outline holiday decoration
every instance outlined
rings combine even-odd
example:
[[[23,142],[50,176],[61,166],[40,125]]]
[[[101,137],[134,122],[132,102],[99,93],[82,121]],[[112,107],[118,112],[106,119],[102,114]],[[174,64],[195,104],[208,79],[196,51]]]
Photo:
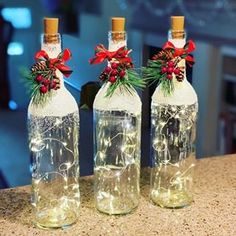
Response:
[[[90,60],[90,64],[98,64],[107,61],[107,65],[101,74],[100,79],[104,84],[98,92],[93,103],[94,121],[94,183],[95,205],[98,210],[104,213],[112,215],[125,214],[132,212],[138,206],[140,195],[139,181],[140,173],[140,154],[141,132],[141,101],[134,87],[143,87],[143,82],[133,68],[132,60],[129,56],[130,51],[126,46],[126,33],[124,29],[125,18],[112,17],[112,31],[108,33],[109,43],[109,51],[102,45],[97,45],[95,53],[95,57]]]
[[[31,160],[32,186],[32,191],[33,221],[39,228],[62,228],[67,227],[76,222],[79,214],[80,201],[79,182],[79,154],[78,150],[79,136],[79,112],[77,103],[65,86],[63,76],[68,77],[72,71],[64,63],[71,58],[71,54],[68,48],[61,52],[61,38],[57,31],[58,25],[58,18],[44,18],[44,33],[42,39],[41,50],[35,54],[36,62],[31,68],[31,71],[28,77],[32,96],[28,109],[28,126],[29,148]]]
[[[185,67],[179,65],[179,61],[185,60],[191,67],[194,63],[194,58],[189,54],[195,50],[195,43],[190,39],[184,46],[183,48],[179,48],[175,47],[173,43],[169,41],[163,46],[163,50],[153,56],[152,60],[148,60],[147,67],[144,67],[143,70],[144,77],[146,80],[157,81],[160,83],[162,89],[166,95],[170,95],[174,89],[173,78],[175,77],[178,82],[182,82],[184,78]]]
[[[57,74],[56,75],[56,70],[59,70],[65,77],[69,77],[72,71],[69,67],[63,64],[71,58],[71,53],[69,49],[65,49],[64,51],[60,53],[56,58],[49,58],[49,55],[43,50],[38,51],[35,55],[36,62],[31,68],[30,73],[25,76],[31,91],[31,96],[35,104],[44,104],[51,95],[51,90],[56,90],[60,88],[60,80]]]
[[[108,65],[103,71],[98,78],[103,82],[110,82],[111,86],[107,92],[106,96],[111,96],[117,88],[121,86],[130,92],[132,88],[144,88],[144,81],[140,79],[138,74],[133,68],[132,59],[128,56],[131,51],[124,46],[115,51],[111,52],[106,49],[101,43],[95,49],[95,57],[89,60],[90,64],[98,64],[108,60]]]
[[[184,17],[180,16],[174,16],[172,18],[168,41],[163,47],[163,50],[149,60],[147,68],[144,68],[144,76],[149,80],[154,81],[158,80],[159,84],[154,92],[152,96],[151,109],[151,156],[152,160],[151,179],[150,197],[153,202],[161,207],[174,208],[179,208],[191,204],[193,197],[192,189],[195,154],[196,123],[198,108],[198,101],[196,93],[186,77],[185,64],[193,65],[194,60],[190,53],[196,48],[194,43],[191,39],[186,43],[184,28]]]

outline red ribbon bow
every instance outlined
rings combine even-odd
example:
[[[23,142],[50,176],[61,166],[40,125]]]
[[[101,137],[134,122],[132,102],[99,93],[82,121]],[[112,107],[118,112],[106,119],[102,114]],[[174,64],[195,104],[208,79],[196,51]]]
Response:
[[[95,51],[95,57],[91,58],[89,61],[90,64],[99,64],[105,61],[106,60],[111,61],[109,60],[115,59],[119,61],[121,63],[131,63],[132,61],[130,57],[128,57],[128,55],[130,52],[130,50],[127,50],[125,46],[122,47],[117,50],[112,52],[107,50],[104,46],[105,45],[100,44],[96,46]]]
[[[194,51],[196,47],[194,42],[191,40],[189,40],[184,46],[183,48],[176,48],[173,43],[169,41],[164,44],[163,49],[172,49],[173,51],[173,56],[176,57],[180,56],[181,57],[185,59],[189,64],[189,65],[193,65],[195,61],[194,60],[193,56],[192,56],[188,54]]]
[[[43,60],[47,62],[48,62],[49,69],[50,68],[55,68],[59,70],[65,77],[69,77],[72,72],[72,71],[69,66],[65,65],[64,66],[64,62],[69,61],[67,60],[71,59],[72,54],[71,54],[70,50],[66,48],[63,52],[62,52],[55,58],[49,58],[48,53],[43,50],[38,51],[35,55],[35,59],[38,60]]]

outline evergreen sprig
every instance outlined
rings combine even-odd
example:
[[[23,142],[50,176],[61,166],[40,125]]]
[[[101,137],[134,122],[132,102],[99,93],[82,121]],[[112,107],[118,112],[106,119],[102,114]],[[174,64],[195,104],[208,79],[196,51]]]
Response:
[[[142,70],[143,76],[145,81],[149,83],[151,85],[156,82],[161,85],[161,88],[164,93],[165,96],[167,96],[171,94],[173,92],[174,88],[173,81],[171,80],[167,80],[165,74],[163,74],[161,73],[161,69],[163,65],[163,62],[159,60],[148,60],[147,67],[143,67]]]
[[[24,83],[28,93],[29,94],[31,98],[33,103],[37,106],[41,106],[45,105],[45,103],[51,99],[52,94],[52,90],[51,90],[44,94],[40,92],[40,89],[41,85],[35,79],[38,75],[42,75],[45,78],[49,78],[50,80],[53,78],[53,74],[51,70],[41,71],[37,71],[33,72],[25,68],[21,68],[20,71],[22,78],[24,78]]]
[[[126,74],[124,78],[121,78],[117,79],[115,83],[111,83],[106,94],[106,97],[111,97],[117,88],[123,88],[127,91],[132,95],[133,95],[134,88],[135,89],[141,89],[145,88],[146,83],[145,82],[137,72],[132,68],[133,69],[128,69],[126,70]]]

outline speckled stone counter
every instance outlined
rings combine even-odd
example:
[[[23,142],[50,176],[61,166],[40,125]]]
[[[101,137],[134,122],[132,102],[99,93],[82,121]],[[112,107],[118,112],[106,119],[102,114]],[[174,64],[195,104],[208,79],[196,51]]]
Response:
[[[80,182],[81,190],[81,205],[80,217],[77,223],[69,228],[64,230],[58,230],[48,231],[36,228],[32,223],[32,211],[30,203],[30,186],[9,189],[0,191],[0,235],[18,235],[22,236],[41,235],[75,235],[108,236],[113,235],[128,236],[177,235],[194,235],[198,236],[205,235],[215,235],[220,236],[224,235],[231,236],[236,235],[236,155],[203,159],[197,161],[196,172],[195,195],[195,202],[189,207],[174,210],[161,208],[152,204],[149,200],[149,175],[147,170],[143,171],[141,183],[141,198],[139,207],[134,213],[124,216],[107,216],[96,211],[93,206],[92,177],[81,178]]]

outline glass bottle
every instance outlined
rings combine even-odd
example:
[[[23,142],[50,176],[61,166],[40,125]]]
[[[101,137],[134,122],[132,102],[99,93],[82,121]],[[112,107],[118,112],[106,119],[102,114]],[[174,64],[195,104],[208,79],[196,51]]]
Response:
[[[29,144],[31,159],[32,183],[32,204],[34,208],[35,216],[34,222],[38,226],[44,228],[58,228],[67,226],[73,224],[77,219],[79,213],[80,199],[79,184],[78,180],[79,176],[78,147],[79,117],[78,107],[76,102],[64,85],[63,76],[57,69],[56,73],[60,80],[61,88],[55,91],[51,89],[51,98],[42,105],[36,105],[32,98],[28,108],[28,122]],[[42,44],[41,49],[47,52],[50,58],[56,58],[61,51],[61,41],[60,34],[44,34],[42,38]]]
[[[94,109],[94,156],[95,202],[96,208],[103,213],[112,214],[125,214],[130,212],[138,206],[140,190],[139,184],[140,176],[140,162],[141,118],[141,101],[137,93],[133,88],[131,94],[121,86],[116,89],[112,96],[105,96],[110,85],[110,82],[106,82],[96,95],[93,107]],[[126,32],[122,31],[111,31],[109,34],[109,50],[114,51],[123,46],[126,46]]]
[[[198,101],[196,93],[191,84],[187,81],[185,69],[185,61],[184,59],[179,62],[178,66],[184,67],[184,79],[182,82],[178,82],[174,75],[173,77],[174,89],[173,93],[168,96],[163,92],[160,85],[156,89],[152,97],[151,112],[152,161],[151,180],[151,190],[150,194],[153,202],[162,207],[171,208],[180,208],[188,205],[192,202],[193,198],[192,183],[193,185],[193,174],[195,159],[195,149],[196,123],[198,108]],[[183,48],[186,42],[184,30],[177,30],[171,29],[169,33],[169,41],[173,43],[176,48]]]

